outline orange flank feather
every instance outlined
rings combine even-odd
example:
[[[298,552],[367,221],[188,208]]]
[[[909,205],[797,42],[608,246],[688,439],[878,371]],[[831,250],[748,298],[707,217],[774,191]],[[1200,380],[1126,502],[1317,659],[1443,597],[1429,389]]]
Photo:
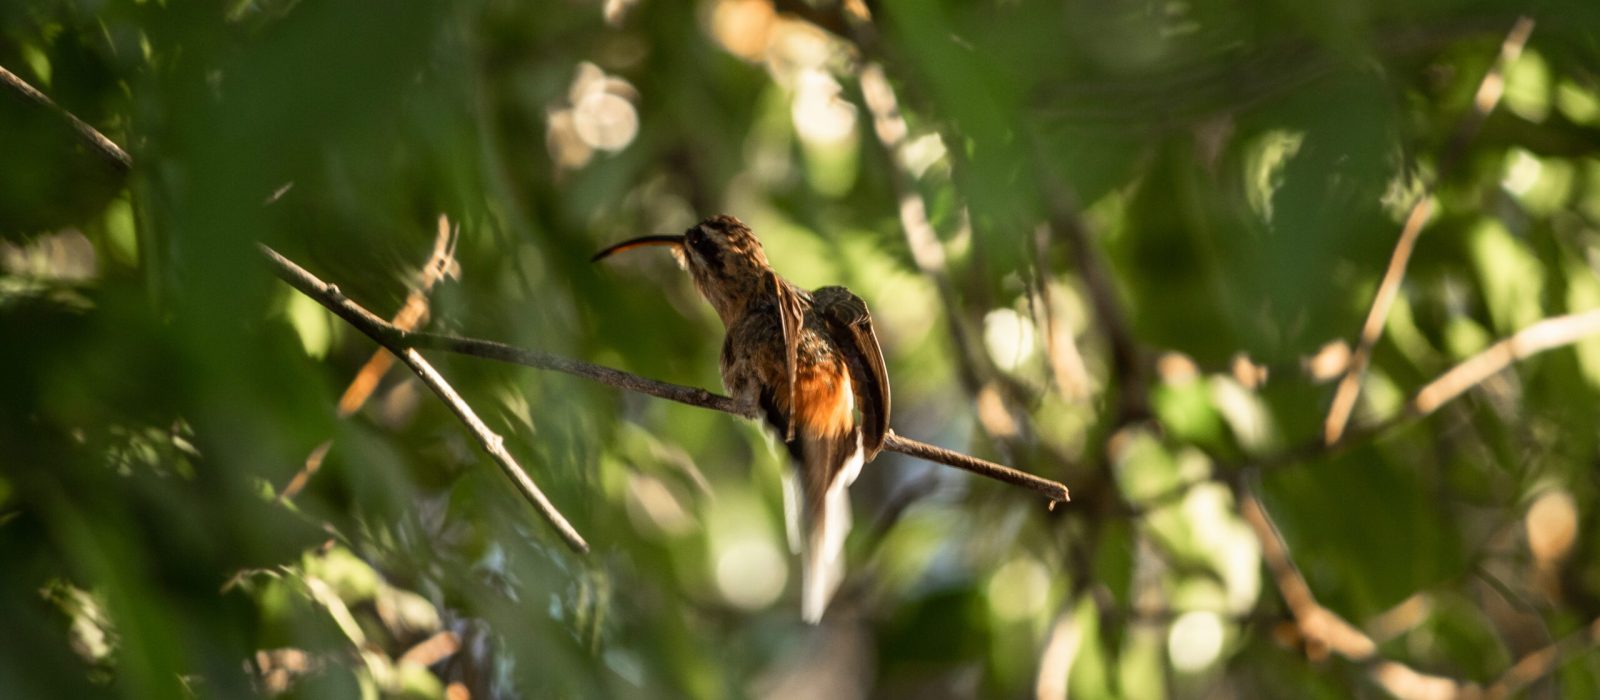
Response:
[[[832,438],[844,435],[854,428],[854,401],[849,375],[841,365],[829,364],[824,366],[811,365],[804,367],[797,373],[795,398],[799,404],[799,411],[795,415],[797,427],[802,433],[820,437]]]

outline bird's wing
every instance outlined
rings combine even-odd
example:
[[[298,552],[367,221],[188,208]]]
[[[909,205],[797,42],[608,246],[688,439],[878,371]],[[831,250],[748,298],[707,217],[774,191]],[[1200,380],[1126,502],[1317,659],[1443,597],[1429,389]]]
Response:
[[[785,350],[787,384],[789,389],[788,408],[784,437],[785,443],[794,440],[796,407],[798,347],[800,343],[806,309],[806,300],[802,292],[784,280],[774,272],[768,271],[777,302]]]
[[[881,448],[889,430],[891,402],[890,385],[880,346],[865,302],[845,288],[834,286],[817,289],[812,295],[813,308],[825,322],[830,338],[846,358],[855,390],[857,406],[862,415],[863,446],[866,451],[866,459],[871,460]]]

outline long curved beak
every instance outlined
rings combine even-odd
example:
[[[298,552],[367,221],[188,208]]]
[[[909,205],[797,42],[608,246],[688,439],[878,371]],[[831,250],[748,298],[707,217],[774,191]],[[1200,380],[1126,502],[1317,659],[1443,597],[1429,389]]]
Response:
[[[617,253],[644,246],[658,246],[681,247],[685,241],[685,237],[681,235],[649,235],[622,242],[601,250],[591,258],[591,262],[596,262]]]

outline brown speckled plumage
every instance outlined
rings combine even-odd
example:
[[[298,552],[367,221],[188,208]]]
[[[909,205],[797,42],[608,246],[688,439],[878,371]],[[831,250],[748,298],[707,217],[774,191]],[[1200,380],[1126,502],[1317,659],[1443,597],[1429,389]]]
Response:
[[[844,490],[854,479],[862,463],[875,457],[888,430],[890,386],[866,304],[843,287],[825,287],[809,293],[787,282],[770,267],[763,248],[748,227],[732,216],[720,215],[706,219],[680,236],[654,236],[617,245],[597,255],[596,259],[640,244],[671,245],[698,289],[717,312],[727,330],[720,359],[724,387],[738,400],[761,408],[769,424],[795,460],[797,495],[792,505],[802,530],[797,543],[803,557],[803,616],[810,621],[818,620],[842,570],[843,533],[848,530],[849,510]]]

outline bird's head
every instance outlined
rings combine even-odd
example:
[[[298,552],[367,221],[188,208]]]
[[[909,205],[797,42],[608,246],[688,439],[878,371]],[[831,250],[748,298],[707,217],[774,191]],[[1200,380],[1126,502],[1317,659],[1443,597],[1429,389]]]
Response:
[[[656,235],[640,237],[611,246],[597,253],[591,260],[598,261],[617,253],[643,246],[668,246],[682,267],[689,271],[697,288],[718,312],[725,323],[737,317],[760,289],[770,269],[763,247],[748,226],[731,215],[718,215],[707,218],[680,235]]]

